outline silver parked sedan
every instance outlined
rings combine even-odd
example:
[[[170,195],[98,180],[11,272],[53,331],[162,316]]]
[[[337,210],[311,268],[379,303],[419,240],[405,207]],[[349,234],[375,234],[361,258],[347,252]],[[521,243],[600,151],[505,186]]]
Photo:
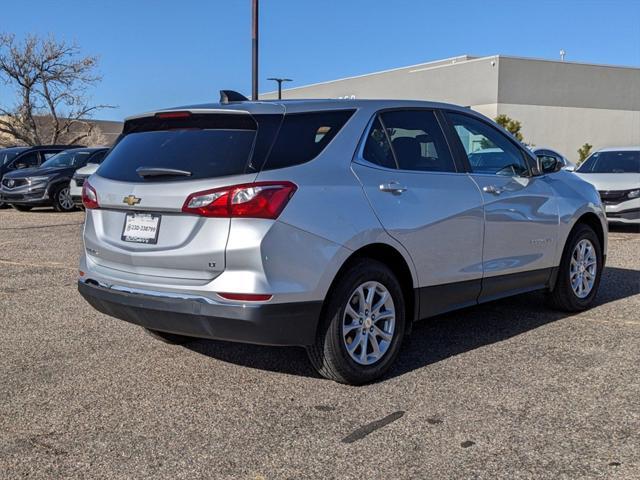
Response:
[[[177,342],[199,337],[274,345],[305,345],[312,363],[322,375],[340,382],[360,384],[379,378],[390,368],[414,322],[448,311],[538,289],[546,289],[551,305],[570,312],[586,309],[593,303],[606,257],[607,231],[604,209],[595,188],[552,162],[541,165],[534,155],[496,124],[469,109],[445,104],[411,101],[303,100],[262,102],[234,101],[157,111],[127,119],[121,137],[97,172],[83,186],[83,201],[87,211],[79,281],[79,292],[99,311],[141,326],[164,341]]]

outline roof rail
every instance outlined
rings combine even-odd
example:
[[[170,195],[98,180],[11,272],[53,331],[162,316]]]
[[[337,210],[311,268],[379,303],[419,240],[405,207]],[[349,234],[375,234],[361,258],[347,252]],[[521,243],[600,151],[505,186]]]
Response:
[[[220,104],[227,104],[231,102],[242,102],[250,100],[243,95],[235,91],[231,90],[220,90]]]

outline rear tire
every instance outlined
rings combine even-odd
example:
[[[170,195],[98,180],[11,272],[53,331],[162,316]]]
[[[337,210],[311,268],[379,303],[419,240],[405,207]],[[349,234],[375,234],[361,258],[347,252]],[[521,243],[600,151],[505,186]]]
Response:
[[[31,210],[32,208],[31,206],[23,205],[13,205],[12,203],[11,207],[18,211],[23,212],[27,212]]]
[[[53,199],[53,207],[56,211],[61,212],[69,212],[75,210],[75,205],[72,198],[70,194],[70,189],[69,185],[63,185],[58,187],[54,190]]]
[[[549,292],[548,299],[551,307],[560,310],[570,312],[578,312],[591,307],[597,294],[603,268],[603,255],[600,240],[592,228],[585,224],[578,224],[570,234],[564,249],[558,272],[558,276],[554,288]]]
[[[400,284],[394,274],[386,265],[371,259],[361,259],[354,263],[338,280],[328,295],[320,321],[315,343],[307,348],[309,359],[317,371],[323,376],[338,382],[355,385],[364,384],[378,379],[387,372],[397,357],[403,340],[405,329],[405,309],[404,298]]]
[[[154,338],[164,343],[178,345],[186,343],[194,339],[191,337],[181,335],[172,333],[155,330],[147,328],[143,328],[147,333]]]

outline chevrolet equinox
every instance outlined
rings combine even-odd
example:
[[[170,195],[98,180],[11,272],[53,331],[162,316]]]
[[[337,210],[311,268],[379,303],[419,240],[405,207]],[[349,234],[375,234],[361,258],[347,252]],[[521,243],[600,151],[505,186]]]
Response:
[[[546,289],[551,306],[567,311],[580,311],[593,305],[606,257],[608,227],[600,198],[595,188],[553,162],[542,162],[502,128],[470,109],[446,104],[414,101],[342,100],[243,101],[235,92],[223,93],[221,102],[152,112],[126,119],[122,134],[101,166],[83,186],[83,202],[87,211],[78,287],[84,298],[100,312],[142,326],[160,340],[178,343],[197,337],[272,345],[306,346],[312,365],[324,376],[343,383],[360,384],[378,379],[390,368],[415,321],[460,308],[539,289]]]

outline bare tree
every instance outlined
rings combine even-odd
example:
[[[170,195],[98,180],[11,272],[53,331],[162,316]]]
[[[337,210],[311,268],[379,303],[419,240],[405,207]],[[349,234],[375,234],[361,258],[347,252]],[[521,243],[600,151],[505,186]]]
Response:
[[[95,125],[87,121],[96,110],[113,107],[111,105],[91,105],[87,96],[87,91],[102,79],[96,72],[98,60],[96,56],[81,56],[79,48],[75,45],[57,41],[52,37],[44,39],[31,35],[19,42],[13,34],[0,34],[0,81],[16,94],[16,100],[12,106],[0,104],[0,136],[4,134],[16,142],[32,145],[47,143],[78,143],[93,134]]]

